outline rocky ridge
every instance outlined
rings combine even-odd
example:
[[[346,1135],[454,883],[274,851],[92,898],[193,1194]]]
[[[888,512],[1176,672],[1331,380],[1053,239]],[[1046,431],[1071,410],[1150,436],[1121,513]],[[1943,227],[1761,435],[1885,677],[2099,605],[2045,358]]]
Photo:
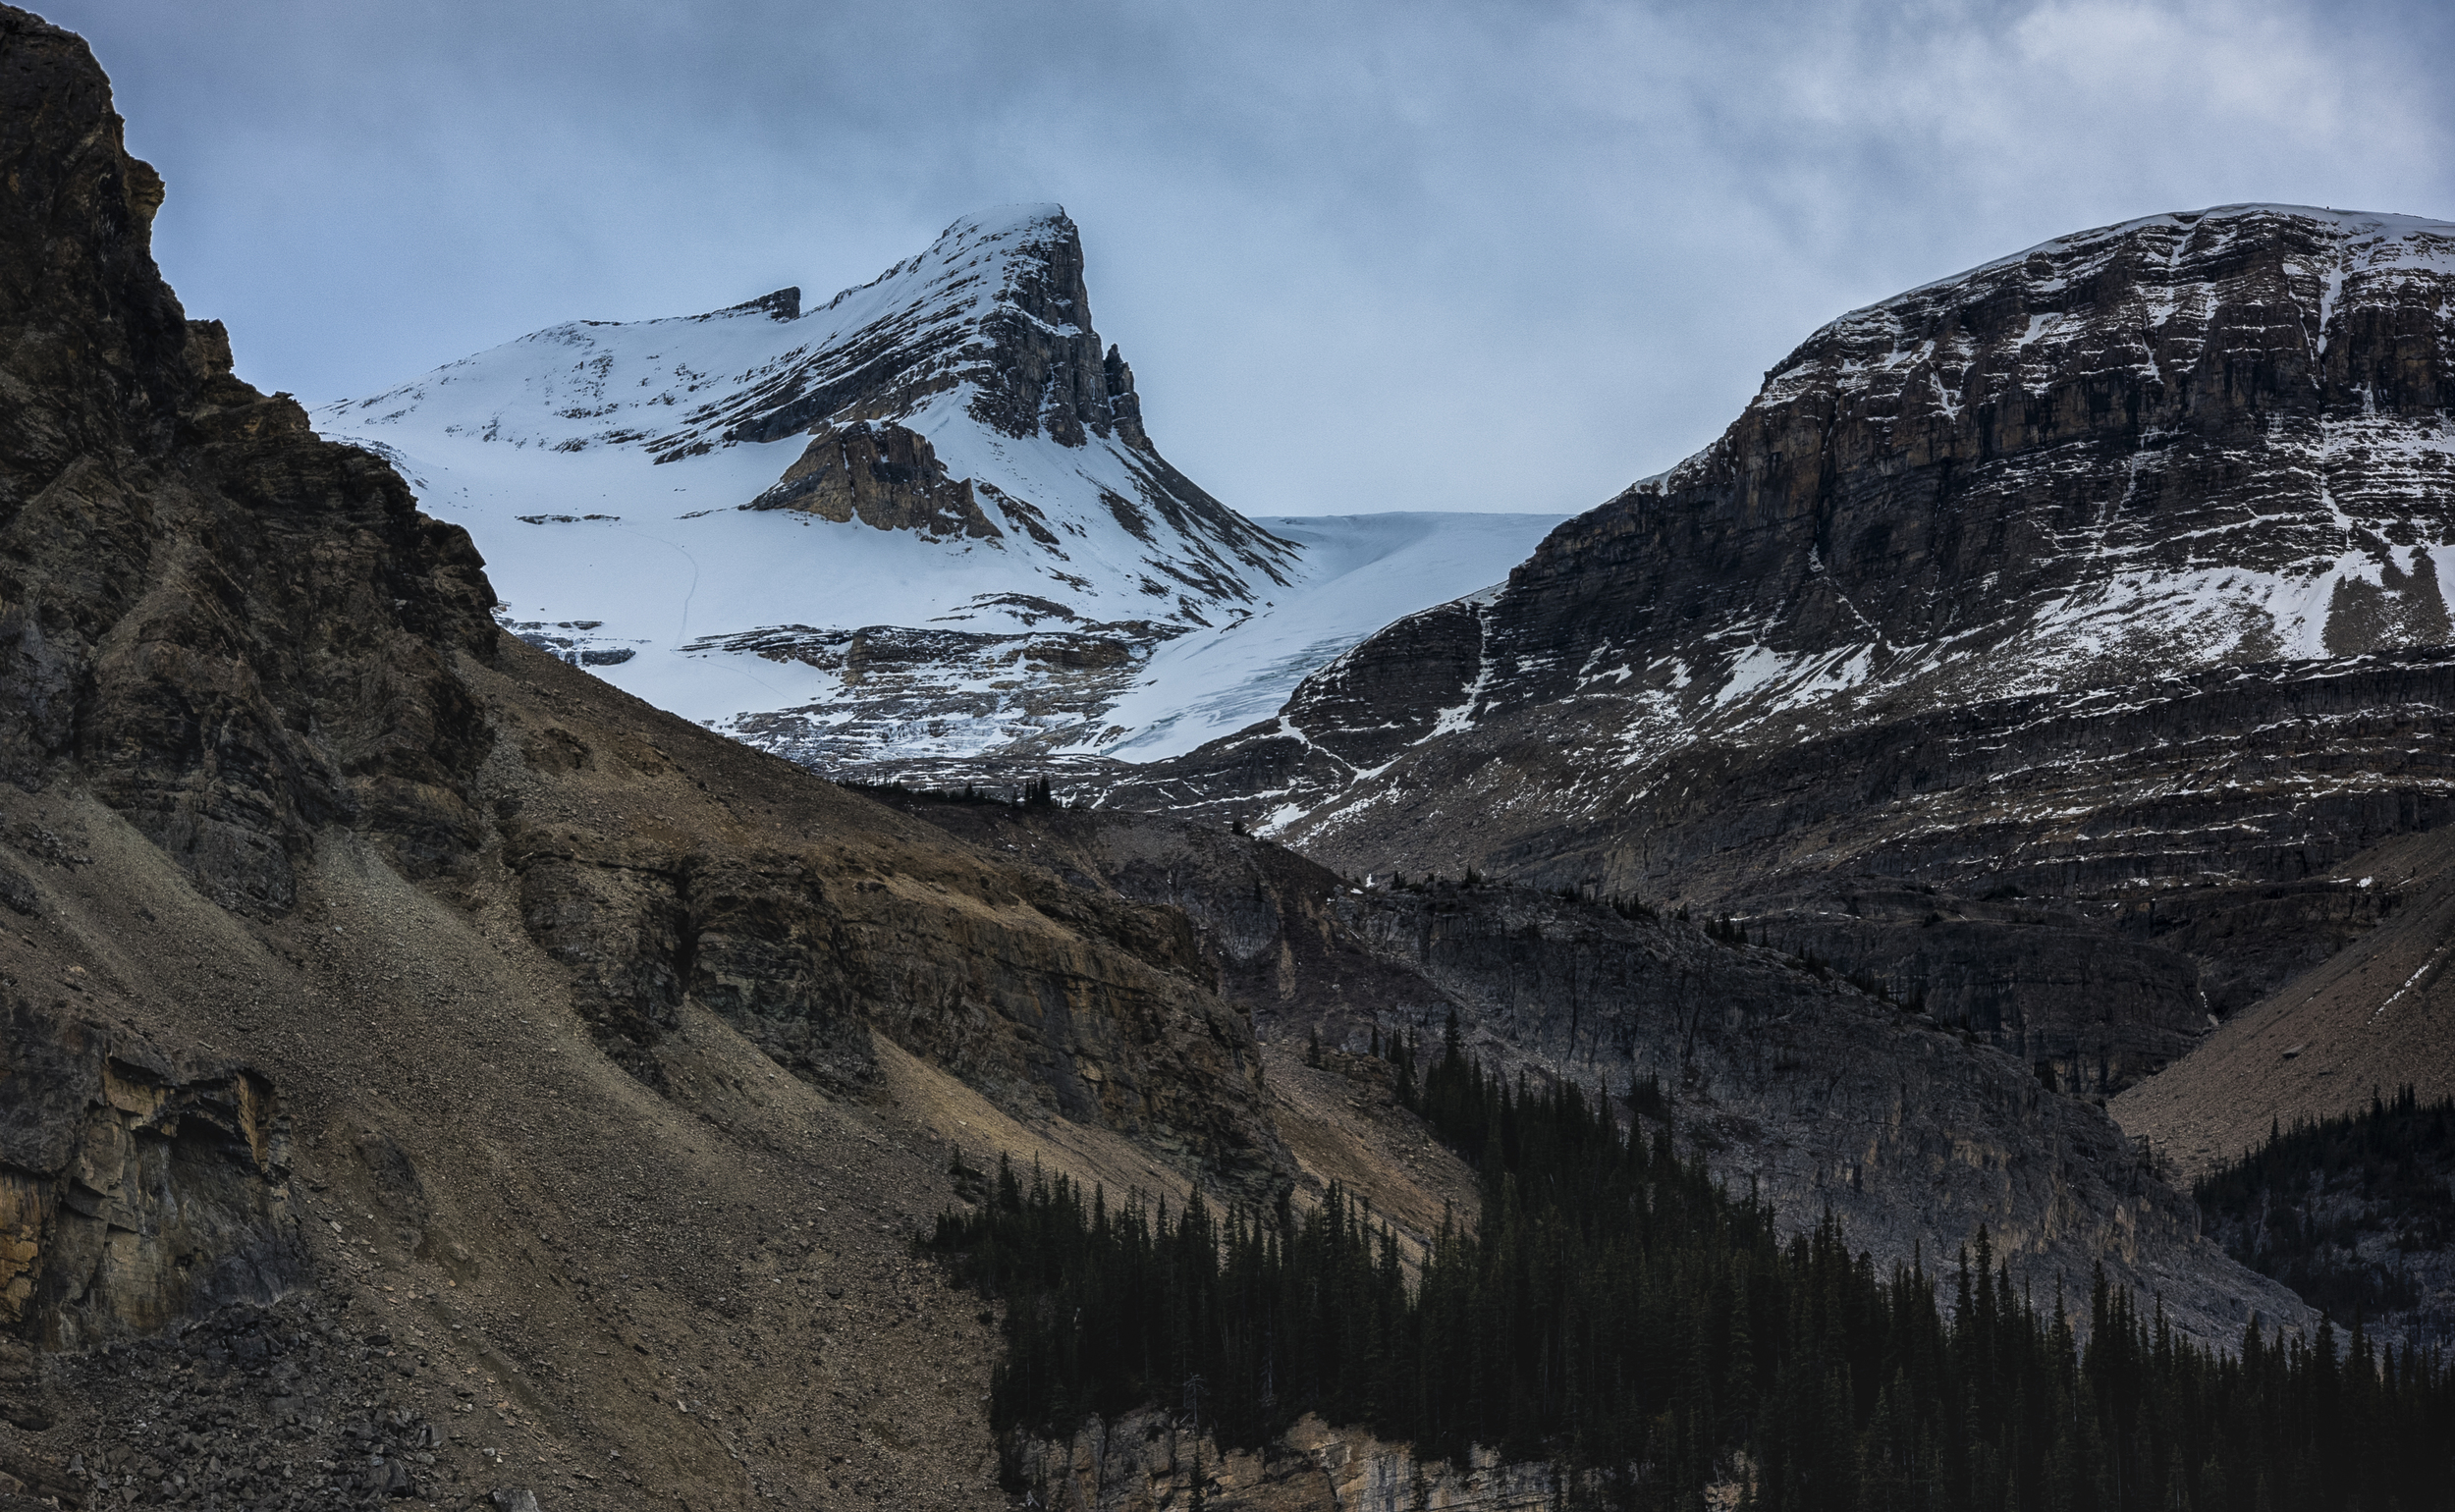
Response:
[[[1802,344],[1717,445],[1555,532],[1501,588],[1410,616],[1308,679],[1276,720],[1094,788],[1110,804],[1240,819],[1347,870],[1482,873],[1692,906],[1838,960],[2099,1096],[2135,1083],[2376,919],[2380,898],[2356,898],[2348,858],[2444,816],[2444,597],[2436,567],[2455,536],[2455,431],[2446,422],[2455,227],[2399,217],[2238,205],[2148,219],[2066,238],[1843,317]],[[2256,949],[2207,948],[2260,919]]]

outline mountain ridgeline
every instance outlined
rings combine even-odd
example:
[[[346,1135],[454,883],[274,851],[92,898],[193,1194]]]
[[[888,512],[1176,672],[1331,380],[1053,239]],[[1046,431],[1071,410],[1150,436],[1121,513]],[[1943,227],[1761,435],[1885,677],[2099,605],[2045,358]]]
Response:
[[[2138,873],[2126,850],[2021,843],[2047,806],[2015,784],[1988,816],[1987,846],[1953,853],[1883,825],[1884,806],[1929,808],[2012,760],[2037,761],[2102,691],[2143,686],[2164,700],[2223,697],[2250,668],[2283,699],[2338,658],[2446,644],[2449,623],[2436,562],[2455,544],[2455,362],[2446,346],[2455,225],[2270,206],[2151,217],[2063,239],[1840,318],[1799,347],[1716,445],[1555,531],[1494,597],[1454,603],[1402,622],[1309,679],[1287,708],[1287,729],[1262,728],[1150,775],[1133,789],[1230,806],[1325,857],[1452,872],[1459,865],[1619,891],[1705,895],[1801,865],[1787,856],[1845,804],[1865,806],[1852,853],[1886,852],[1889,870],[2076,883]],[[1832,770],[1811,793],[1729,801],[1819,761]],[[1379,837],[1435,812],[1459,816],[1400,848]],[[2090,770],[2063,781],[2108,783],[2119,774]],[[2235,849],[2300,837],[2246,835]]]
[[[1079,235],[1053,205],[963,218],[924,253],[822,304],[789,290],[685,320],[562,325],[315,416],[238,378],[223,329],[189,317],[151,260],[162,180],[127,152],[104,74],[75,35],[0,4],[0,1507],[822,1507],[1547,1505],[2427,1506],[2455,1433],[2425,1309],[2331,1326],[2275,1277],[2411,1281],[2373,1206],[2419,1179],[2377,1152],[2428,1149],[2455,867],[2437,824],[2443,231],[2426,223],[2254,207],[2157,219],[2065,241],[1844,319],[1801,349],[1718,449],[1556,532],[1495,592],[1534,531],[1390,517],[1268,525],[1233,514],[1159,459],[1124,357],[1092,329]],[[837,785],[807,768],[989,755],[1035,778],[1018,803]],[[2181,1188],[2277,1127],[2260,1186],[2216,1184],[2230,1259]],[[2399,1079],[2420,1087],[2360,1132],[2294,1121]],[[1310,668],[1282,721],[1130,773],[1271,706]],[[989,1297],[948,1287],[935,1242]]]

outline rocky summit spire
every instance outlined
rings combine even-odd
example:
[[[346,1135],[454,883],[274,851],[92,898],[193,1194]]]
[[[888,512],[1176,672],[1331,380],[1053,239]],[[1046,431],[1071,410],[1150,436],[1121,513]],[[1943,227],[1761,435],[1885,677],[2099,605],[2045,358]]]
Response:
[[[1079,231],[1060,206],[1033,206],[999,230],[992,218],[977,218],[952,226],[940,243],[977,247],[1002,269],[1004,285],[977,322],[984,342],[963,375],[979,387],[969,408],[978,419],[1012,437],[1045,434],[1066,447],[1082,446],[1091,436],[1115,436],[1147,452],[1151,449],[1140,429],[1138,404],[1125,405],[1123,424],[1116,394],[1130,395],[1130,375],[1119,358],[1105,357],[1092,322]],[[1111,385],[1121,374],[1121,392]]]
[[[1118,405],[1115,395],[1131,393],[1130,375],[1105,355],[1091,319],[1079,230],[1059,205],[1040,203],[970,216],[953,223],[927,250],[809,313],[813,318],[839,316],[823,341],[793,352],[767,381],[705,403],[686,412],[683,425],[655,440],[660,452],[717,440],[768,442],[832,421],[904,419],[936,394],[966,387],[969,414],[1008,437],[1045,436],[1070,448],[1118,434],[1145,451],[1137,404]],[[765,307],[780,296],[718,313]]]

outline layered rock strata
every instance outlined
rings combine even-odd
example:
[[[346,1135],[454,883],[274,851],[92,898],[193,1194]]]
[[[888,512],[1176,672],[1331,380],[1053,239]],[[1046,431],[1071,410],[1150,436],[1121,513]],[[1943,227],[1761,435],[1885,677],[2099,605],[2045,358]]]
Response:
[[[2094,1091],[2128,1085],[2346,937],[2328,910],[2270,909],[2270,891],[2329,886],[2339,859],[2447,813],[2444,560],[2455,535],[2455,430],[2443,416],[2455,359],[2455,227],[2390,216],[2239,205],[2148,219],[2063,239],[1841,318],[1777,365],[1744,414],[1712,448],[1555,531],[1500,590],[1413,615],[1308,679],[1279,717],[1190,755],[1102,782],[1103,802],[1240,819],[1347,870],[1498,875],[1734,914],[1818,948]],[[1991,930],[1982,968],[1847,901],[1937,887],[1950,906],[1885,905],[1897,924],[2022,894],[2081,929],[2065,943]],[[2140,955],[2133,919],[2157,913],[2160,951],[2203,925],[2216,936],[2263,912],[2285,929],[2239,961],[2229,949]]]

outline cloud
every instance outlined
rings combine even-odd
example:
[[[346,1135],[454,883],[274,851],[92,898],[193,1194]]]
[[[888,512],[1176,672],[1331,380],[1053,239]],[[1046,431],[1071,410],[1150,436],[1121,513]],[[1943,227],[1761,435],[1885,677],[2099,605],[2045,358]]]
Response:
[[[1842,310],[2063,233],[2142,213],[2256,198],[2455,215],[2448,97],[2431,67],[2455,51],[2455,25],[2433,5],[2175,3],[1495,4],[966,0],[920,6],[411,1],[378,8],[266,0],[76,0],[48,14],[86,32],[115,78],[133,142],[171,178],[157,250],[192,311],[230,319],[246,375],[315,398],[366,391],[557,320],[680,314],[798,282],[813,296],[867,279],[974,207],[1054,197],[1085,227],[1098,324],[1134,360],[1155,436],[1190,475],[1252,513],[1408,508],[1580,510],[1712,439],[1788,349]]]

